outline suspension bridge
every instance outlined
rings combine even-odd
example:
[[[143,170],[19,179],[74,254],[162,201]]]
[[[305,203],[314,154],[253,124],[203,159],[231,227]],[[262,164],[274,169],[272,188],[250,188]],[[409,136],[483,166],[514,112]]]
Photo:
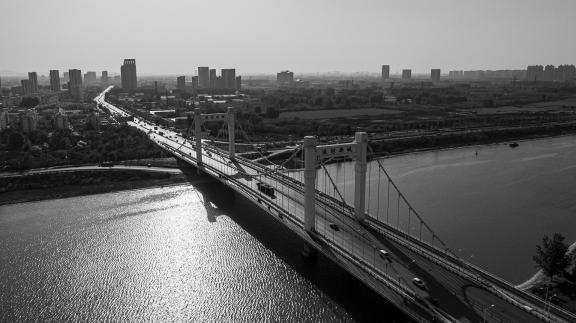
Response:
[[[431,228],[394,183],[379,160],[368,165],[367,160],[371,152],[366,133],[357,132],[352,142],[326,145],[318,144],[316,137],[305,137],[300,145],[287,152],[292,154],[280,164],[276,164],[264,154],[255,160],[246,158],[236,153],[238,147],[235,138],[237,132],[247,137],[235,119],[235,110],[229,107],[226,113],[202,114],[198,108],[194,112],[194,135],[191,141],[179,133],[137,117],[127,123],[142,131],[157,145],[171,154],[214,178],[257,205],[304,239],[304,254],[311,257],[318,251],[331,259],[418,322],[576,322],[575,315],[533,295],[520,290],[506,281],[458,257]],[[201,137],[204,122],[222,122],[222,132],[228,135],[228,148]],[[326,168],[326,164],[342,158],[354,160],[354,171],[335,179]],[[105,102],[105,94],[113,87],[109,87],[94,100],[117,117],[132,117],[131,112]],[[284,167],[297,158],[303,167],[296,170]],[[345,182],[354,183],[354,189],[346,191]]]

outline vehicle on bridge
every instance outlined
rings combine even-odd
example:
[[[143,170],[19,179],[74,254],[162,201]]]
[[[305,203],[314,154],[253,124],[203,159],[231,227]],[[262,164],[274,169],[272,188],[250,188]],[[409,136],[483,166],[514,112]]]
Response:
[[[111,161],[102,161],[104,162],[100,162],[99,166],[102,167],[113,167],[114,165],[115,164]]]
[[[275,198],[275,192],[273,187],[268,184],[259,182],[257,185],[258,190],[267,195],[273,198]]]

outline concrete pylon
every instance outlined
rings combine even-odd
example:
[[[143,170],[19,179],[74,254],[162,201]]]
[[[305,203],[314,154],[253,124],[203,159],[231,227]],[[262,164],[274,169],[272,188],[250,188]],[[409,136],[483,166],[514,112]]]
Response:
[[[199,108],[195,108],[194,111],[195,134],[195,145],[196,153],[197,165],[199,168],[202,163],[202,140],[201,127],[202,123],[201,116],[201,111]]]
[[[357,149],[355,160],[355,201],[354,205],[355,209],[355,216],[356,220],[360,221],[365,219],[365,190],[366,182],[367,160],[367,142],[368,140],[366,132],[355,132],[355,141]]]
[[[228,126],[229,148],[229,156],[231,160],[235,160],[235,111],[234,107],[228,107],[227,116]]]
[[[315,191],[316,169],[316,148],[317,142],[315,137],[311,136],[306,136],[304,139],[304,160],[305,164],[304,177],[304,189],[305,193],[304,210],[304,229],[309,232],[315,232]]]

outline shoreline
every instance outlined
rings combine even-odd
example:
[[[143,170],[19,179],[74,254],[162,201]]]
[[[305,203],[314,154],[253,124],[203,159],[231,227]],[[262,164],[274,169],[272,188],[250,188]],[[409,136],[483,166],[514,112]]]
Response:
[[[482,147],[486,147],[500,145],[512,142],[523,142],[541,140],[553,138],[576,137],[576,132],[574,133],[568,133],[556,135],[543,135],[531,137],[526,137],[519,139],[513,139],[501,140],[485,143],[469,144],[449,146],[434,148],[425,148],[409,150],[399,152],[395,152],[386,154],[375,152],[371,160],[390,158],[404,156],[412,154],[416,154],[432,152],[437,152],[448,151],[467,148]]]
[[[516,285],[516,289],[517,288],[521,290],[527,291],[532,288],[545,281],[549,279],[546,277],[541,269],[540,269],[530,278],[522,283]],[[576,254],[576,241],[569,246],[567,251],[566,254],[567,256],[571,257]]]
[[[37,173],[33,172],[1,177],[3,191],[0,195],[0,206],[14,204],[87,195],[107,193],[116,191],[140,189],[167,186],[194,182],[194,177],[189,176],[180,170],[168,169],[164,171],[157,169],[131,169],[127,167],[121,168],[106,168],[78,169],[70,168],[65,171],[59,169],[43,170]]]

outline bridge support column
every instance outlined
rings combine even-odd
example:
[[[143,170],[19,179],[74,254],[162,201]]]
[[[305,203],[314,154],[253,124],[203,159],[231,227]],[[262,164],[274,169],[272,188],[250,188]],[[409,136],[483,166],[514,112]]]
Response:
[[[229,148],[229,156],[231,160],[235,160],[235,111],[234,107],[228,107],[227,116],[228,126]]]
[[[316,169],[316,138],[312,136],[306,136],[304,139],[304,160],[305,164],[304,177],[304,189],[305,193],[304,210],[304,227],[306,231],[311,232],[315,231],[315,191]]]
[[[201,116],[201,112],[199,108],[195,108],[194,110],[195,136],[195,145],[197,164],[198,169],[200,169],[200,165],[202,164],[202,138],[201,127],[202,123]]]
[[[355,162],[355,201],[354,205],[355,209],[355,216],[356,220],[360,221],[365,219],[365,191],[366,181],[367,159],[367,132],[355,132],[355,140],[357,147]]]

